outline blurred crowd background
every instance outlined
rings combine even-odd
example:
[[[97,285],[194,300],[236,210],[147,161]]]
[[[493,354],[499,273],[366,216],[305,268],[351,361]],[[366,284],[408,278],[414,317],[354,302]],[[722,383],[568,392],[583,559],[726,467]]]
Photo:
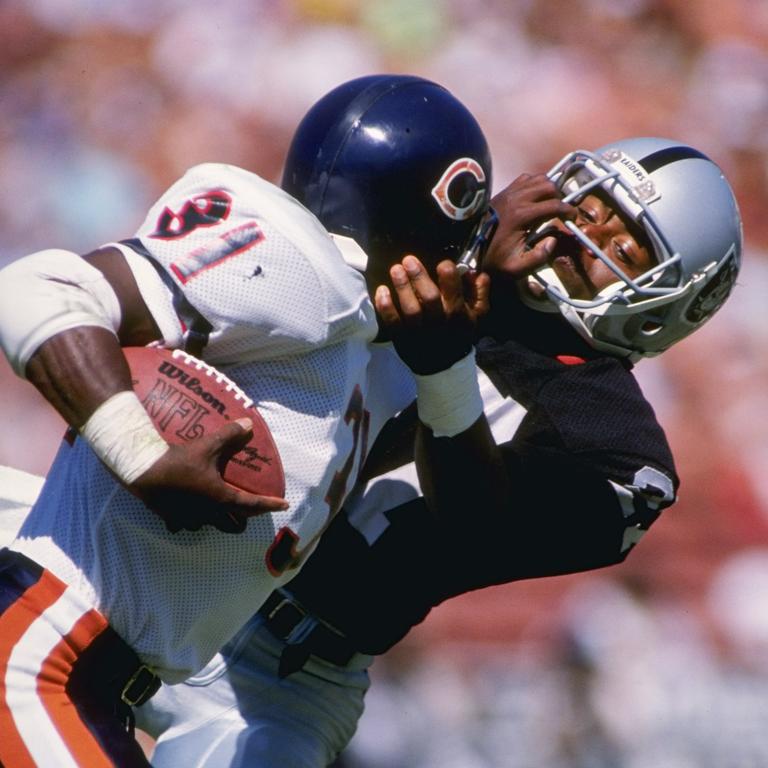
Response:
[[[133,233],[149,205],[188,166],[205,160],[243,165],[276,182],[291,133],[308,106],[337,83],[359,75],[385,71],[425,75],[447,86],[474,111],[492,143],[497,190],[522,171],[544,171],[571,148],[593,149],[614,138],[642,135],[670,136],[691,143],[718,162],[735,188],[744,219],[746,250],[742,276],[731,300],[711,324],[660,358],[639,363],[637,374],[668,432],[683,480],[679,504],[664,515],[624,565],[595,573],[497,587],[454,600],[436,610],[401,646],[376,662],[367,711],[343,765],[357,768],[764,768],[768,764],[768,310],[768,0],[184,0],[1,0],[0,5],[0,189],[0,265],[39,248],[57,246],[81,252]],[[64,424],[0,361],[0,463],[45,474]]]

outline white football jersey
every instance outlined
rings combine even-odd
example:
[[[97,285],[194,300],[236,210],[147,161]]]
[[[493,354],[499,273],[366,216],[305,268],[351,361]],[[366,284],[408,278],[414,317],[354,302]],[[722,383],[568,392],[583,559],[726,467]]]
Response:
[[[261,604],[271,591],[296,573],[288,566],[293,555],[307,555],[354,482],[364,451],[386,419],[413,400],[413,381],[388,345],[371,344],[378,328],[363,276],[350,266],[315,217],[280,189],[253,174],[231,166],[208,164],[194,167],[156,202],[133,240],[119,244],[168,346],[183,346],[228,374],[252,399],[272,432],[284,466],[289,510],[251,518],[243,535],[225,534],[207,525],[198,531],[167,532],[162,521],[116,482],[82,439],[62,445],[41,494],[13,546],[71,585],[107,617],[114,629],[168,682],[178,682],[200,669]],[[390,394],[370,398],[371,383]],[[368,368],[373,353],[380,376]]]

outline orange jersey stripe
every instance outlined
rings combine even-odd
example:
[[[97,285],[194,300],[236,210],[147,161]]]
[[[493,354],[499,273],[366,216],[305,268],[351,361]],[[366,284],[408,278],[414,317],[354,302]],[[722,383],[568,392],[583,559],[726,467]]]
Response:
[[[35,764],[17,730],[7,702],[5,681],[9,657],[14,647],[31,625],[44,611],[58,600],[67,586],[46,570],[37,582],[24,592],[0,617],[0,764],[10,768],[35,768]]]
[[[91,610],[78,619],[71,630],[52,650],[41,666],[38,676],[37,689],[41,700],[50,718],[76,762],[84,768],[111,768],[113,762],[104,752],[88,728],[82,721],[76,707],[66,694],[65,689],[74,664],[80,653],[108,626],[105,618],[95,610]]]

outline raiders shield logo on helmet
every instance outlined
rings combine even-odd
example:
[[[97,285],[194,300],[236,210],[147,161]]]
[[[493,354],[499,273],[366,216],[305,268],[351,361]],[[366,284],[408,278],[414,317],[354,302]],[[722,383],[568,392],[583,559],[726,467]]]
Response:
[[[707,286],[703,288],[689,308],[686,315],[687,319],[693,323],[700,323],[716,312],[729,296],[736,282],[738,274],[738,259],[734,253],[723,265]]]

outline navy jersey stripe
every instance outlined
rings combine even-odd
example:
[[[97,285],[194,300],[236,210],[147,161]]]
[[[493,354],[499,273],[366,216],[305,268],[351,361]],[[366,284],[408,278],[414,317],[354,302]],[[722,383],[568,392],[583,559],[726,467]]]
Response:
[[[39,581],[43,572],[43,567],[20,554],[4,547],[0,552],[0,615],[4,613],[8,608],[20,598],[22,594]]]

